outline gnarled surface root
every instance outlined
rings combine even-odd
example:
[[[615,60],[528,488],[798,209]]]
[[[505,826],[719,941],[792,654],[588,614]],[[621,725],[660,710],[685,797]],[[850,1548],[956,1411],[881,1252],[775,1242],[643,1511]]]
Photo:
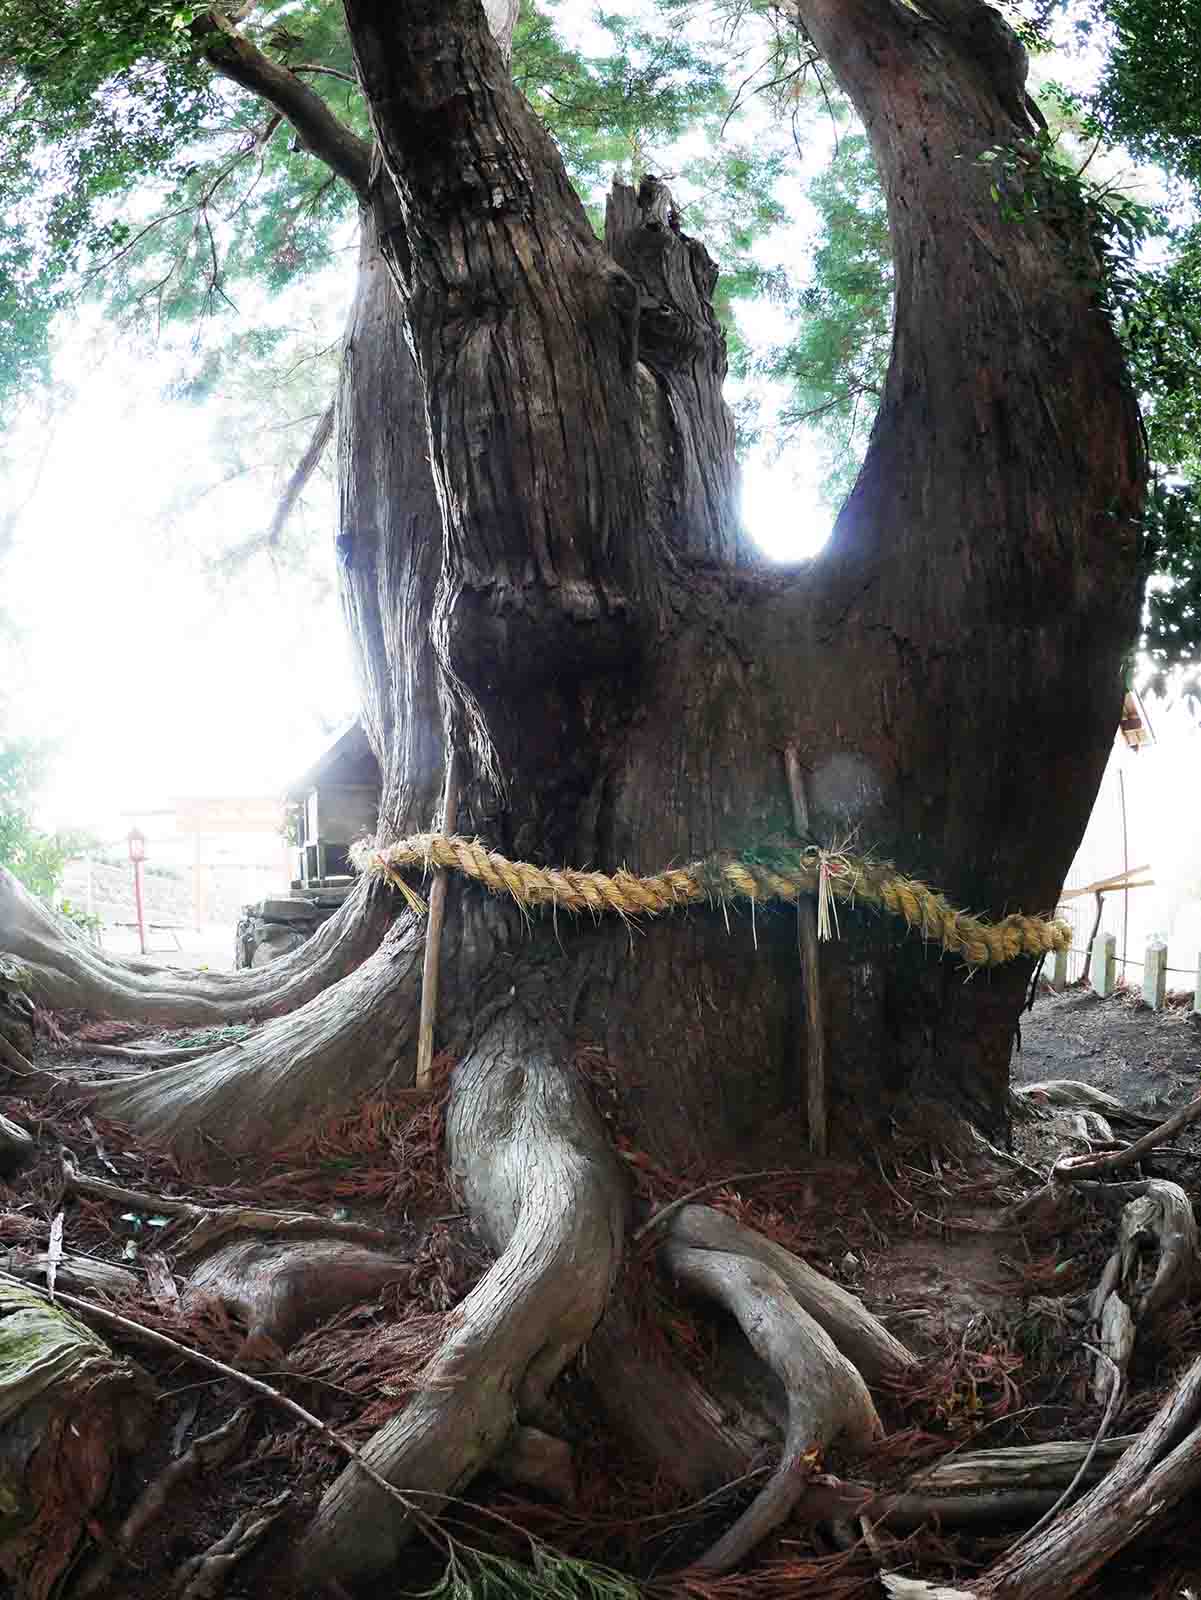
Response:
[[[860,1299],[808,1265],[785,1248],[716,1209],[696,1204],[683,1207],[670,1222],[669,1237],[673,1244],[733,1253],[759,1262],[781,1277],[794,1301],[816,1321],[869,1385],[893,1377],[916,1366],[918,1359],[867,1310]]]
[[[516,1423],[536,1417],[552,1382],[588,1338],[604,1311],[620,1256],[626,1200],[624,1178],[578,1074],[564,1065],[568,1047],[514,1006],[493,1024],[453,1076],[447,1135],[452,1162],[468,1208],[500,1258],[457,1309],[449,1337],[426,1370],[424,1386],[404,1411],[384,1425],[362,1451],[368,1462],[398,1487],[412,1491],[419,1510],[436,1513],[440,1497],[459,1491],[506,1446]],[[351,1463],[325,1495],[295,1559],[308,1584],[365,1577],[390,1566],[413,1526],[400,1507]]]
[[[1094,1392],[1099,1402],[1104,1402],[1112,1382],[1110,1363],[1124,1385],[1135,1342],[1137,1325],[1186,1294],[1198,1265],[1198,1235],[1191,1202],[1181,1186],[1165,1180],[1150,1179],[1126,1183],[1094,1186],[1103,1197],[1127,1199],[1120,1219],[1118,1245],[1107,1262],[1091,1302],[1091,1313],[1097,1325],[1102,1355],[1094,1381]],[[1154,1275],[1146,1282],[1147,1256],[1154,1256]]]
[[[959,1600],[1064,1600],[1080,1591],[1115,1554],[1152,1527],[1201,1483],[1201,1359],[1192,1364],[1141,1435],[1125,1449],[1109,1472],[1087,1493],[1031,1537],[1017,1542],[967,1588],[949,1590],[888,1574],[882,1579],[889,1595],[937,1600],[949,1594]]]
[[[883,1431],[863,1378],[811,1316],[797,1304],[782,1276],[761,1261],[746,1255],[688,1245],[670,1237],[661,1249],[666,1267],[685,1285],[718,1301],[734,1315],[755,1352],[782,1380],[788,1400],[788,1421],[781,1461],[775,1473],[745,1512],[696,1565],[703,1571],[728,1572],[790,1513],[823,1449],[840,1437],[853,1448],[867,1447]]]
[[[652,1359],[639,1354],[637,1337],[627,1305],[616,1297],[586,1348],[586,1368],[599,1401],[616,1433],[636,1452],[654,1463],[666,1478],[691,1495],[699,1497],[744,1476],[755,1461],[778,1442],[778,1430],[764,1418],[752,1418],[731,1405],[723,1404],[680,1362],[662,1350]]]
[[[348,1305],[373,1298],[388,1282],[409,1281],[411,1262],[345,1241],[315,1239],[288,1243],[262,1238],[228,1243],[199,1264],[192,1273],[182,1302],[185,1308],[206,1301],[216,1301],[238,1316],[248,1330],[243,1355],[276,1346],[284,1350],[302,1333]]]
[[[299,1007],[360,965],[380,943],[396,911],[386,898],[362,882],[328,921],[301,947],[266,967],[230,973],[216,973],[170,967],[144,958],[121,958],[104,954],[30,893],[5,869],[0,867],[0,950],[15,956],[26,974],[29,994],[48,1009],[84,1010],[115,1018],[145,1021],[162,1026],[210,1025],[280,1016]]]
[[[128,1124],[149,1142],[186,1149],[205,1135],[233,1154],[274,1147],[305,1123],[314,1124],[345,1111],[361,1101],[373,1086],[394,1073],[401,1084],[412,1080],[417,1027],[423,932],[408,921],[354,972],[292,1014],[268,1024],[248,1038],[191,1063],[89,1083],[88,1091],[105,1115]]]

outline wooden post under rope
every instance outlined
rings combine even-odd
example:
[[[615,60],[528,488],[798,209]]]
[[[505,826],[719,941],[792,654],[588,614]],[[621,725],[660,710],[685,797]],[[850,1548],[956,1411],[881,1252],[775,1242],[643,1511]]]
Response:
[[[811,1154],[825,1156],[828,1148],[828,1110],[827,1106],[824,1025],[818,961],[818,927],[816,899],[803,894],[798,901],[799,940],[802,964],[806,1021],[806,1060],[808,1143]],[[784,751],[785,769],[792,807],[795,830],[802,840],[809,839],[809,814],[800,759],[795,746],[789,744]]]
[[[418,1090],[429,1089],[432,1075],[433,1047],[438,998],[440,946],[448,884],[448,873],[443,867],[435,871],[430,897],[423,965],[422,990],[415,1085]],[[442,832],[449,835],[455,832],[459,793],[458,756],[452,745],[448,754],[445,779]]]

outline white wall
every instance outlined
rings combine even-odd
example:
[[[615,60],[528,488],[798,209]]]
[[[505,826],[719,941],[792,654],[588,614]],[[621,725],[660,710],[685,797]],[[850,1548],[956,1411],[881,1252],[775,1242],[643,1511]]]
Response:
[[[1169,973],[1168,988],[1192,988],[1201,941],[1201,731],[1184,707],[1169,710],[1153,705],[1148,709],[1157,742],[1133,751],[1118,737],[1081,846],[1064,886],[1073,889],[1148,863],[1149,871],[1136,877],[1154,879],[1155,886],[1105,894],[1101,928],[1115,935],[1119,974],[1135,985],[1141,981],[1141,963],[1147,942],[1157,937],[1168,941],[1168,965],[1182,970]],[[1096,912],[1093,896],[1083,896],[1059,908],[1075,927],[1074,948],[1082,953]],[[1077,953],[1069,961],[1069,978],[1075,980],[1083,971],[1083,954]]]

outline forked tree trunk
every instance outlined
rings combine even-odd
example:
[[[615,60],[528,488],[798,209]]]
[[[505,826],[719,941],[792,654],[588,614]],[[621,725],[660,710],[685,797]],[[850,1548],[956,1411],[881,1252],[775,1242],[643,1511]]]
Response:
[[[1137,624],[1136,535],[1143,471],[1138,421],[1082,222],[1056,208],[1027,146],[1016,85],[983,47],[979,0],[938,0],[936,21],[895,0],[797,0],[797,14],[865,120],[887,194],[896,258],[896,325],[890,373],[864,469],[823,555],[791,570],[758,563],[737,523],[732,431],[720,397],[726,352],[710,301],[716,273],[703,248],[680,232],[664,186],[615,187],[603,244],[594,237],[551,141],[514,88],[477,0],[345,0],[350,32],[379,150],[340,401],[341,579],[363,684],[366,725],[384,772],[383,839],[434,823],[449,747],[465,771],[458,828],[521,860],[649,871],[718,851],[766,850],[794,833],[782,752],[800,750],[815,838],[889,856],[979,912],[1050,909],[1085,823],[1117,720],[1121,659]],[[663,1160],[721,1169],[775,1112],[804,1102],[795,912],[698,910],[641,928],[535,916],[454,883],[447,908],[438,1035],[458,1056],[448,1115],[455,1164],[472,1210],[501,1254],[463,1305],[423,1393],[366,1447],[367,1460],[418,1495],[453,1493],[526,1423],[604,1312],[624,1231],[622,1173],[567,1056],[579,1035],[604,1043],[641,1145]],[[965,984],[963,970],[881,920],[848,911],[822,962],[835,1138],[854,1139],[908,1095],[956,1106],[990,1129],[1004,1123],[1009,1053],[1030,966],[1021,960]],[[184,1143],[217,1124],[225,1149],[248,1149],[411,1069],[420,935],[406,919],[356,972],[260,1034],[252,1046],[106,1088],[105,1109],[162,1139]],[[667,1267],[735,1312],[791,1392],[783,1465],[708,1564],[720,1570],[786,1513],[815,1447],[843,1431],[862,1444],[876,1426],[870,1399],[848,1366],[906,1358],[847,1303],[808,1307],[804,1275],[694,1214],[664,1244]],[[397,1504],[352,1466],[325,1496],[300,1551],[305,1580],[364,1576],[389,1564],[407,1529]],[[661,1389],[662,1437],[726,1472],[746,1446],[697,1384]],[[649,1442],[645,1374],[623,1370],[618,1302],[597,1341],[614,1411]],[[1017,143],[1040,207],[1015,224],[996,205],[982,151]]]
[[[383,839],[435,822],[449,728],[467,771],[459,828],[523,860],[651,870],[709,852],[769,845],[793,832],[780,752],[795,744],[806,768],[814,835],[887,854],[976,910],[1049,909],[1088,814],[1120,702],[1120,661],[1137,619],[1135,528],[1143,468],[1135,409],[1099,297],[1085,225],[1051,205],[1033,160],[1026,176],[1044,208],[1012,222],[995,203],[981,151],[1022,140],[1012,82],[994,81],[996,53],[978,55],[977,0],[939,0],[939,22],[896,4],[806,0],[799,12],[869,127],[888,200],[897,258],[894,357],[864,470],[822,556],[794,570],[759,565],[737,523],[732,435],[720,394],[725,349],[711,309],[712,269],[701,247],[680,234],[661,185],[615,194],[603,247],[593,236],[548,138],[514,90],[476,0],[412,5],[401,30],[390,8],[356,2],[347,10],[385,167],[374,183],[339,403],[342,590],[360,665],[366,724],[384,773]],[[630,1096],[656,1154],[714,1156],[805,1092],[795,1046],[801,1007],[791,912],[670,918],[632,941],[622,926],[533,927],[473,894],[451,898],[439,1038],[460,1042],[473,1015],[528,970],[549,971],[570,1027],[601,1038],[635,1081]],[[821,959],[836,1138],[911,1092],[956,1103],[988,1127],[1003,1123],[1008,1056],[1029,967],[1021,961],[964,985],[960,969],[887,924],[851,914]],[[120,972],[120,1007],[94,983],[91,1003],[111,1011],[140,1004],[163,1020],[217,1020],[238,1006],[257,1016],[307,1001],[372,948],[379,926],[312,968],[309,951],[228,984]],[[87,983],[47,985],[59,1003],[89,1004]],[[278,1130],[293,1116],[280,1085]]]
[[[890,855],[959,902],[994,913],[1051,908],[1082,831],[1118,713],[1122,653],[1134,633],[1135,521],[1143,482],[1136,412],[1114,338],[1097,303],[1096,263],[1081,223],[1057,214],[1007,221],[975,156],[1016,143],[1013,84],[995,80],[966,23],[980,8],[970,0],[939,23],[898,5],[802,4],[800,15],[854,100],[871,134],[892,217],[898,281],[893,363],[865,467],[825,553],[796,570],[766,570],[754,560],[736,520],[732,437],[720,394],[722,337],[711,314],[712,271],[702,249],[678,232],[662,186],[618,190],[602,250],[564,180],[556,151],[518,98],[473,3],[408,7],[402,31],[387,7],[356,0],[347,9],[376,133],[394,191],[381,181],[382,246],[399,288],[426,397],[430,458],[446,523],[386,529],[382,499],[375,548],[401,546],[345,573],[350,592],[370,589],[397,642],[358,635],[367,676],[407,687],[433,627],[456,737],[471,758],[459,824],[509,855],[544,862],[653,870],[712,850],[738,851],[792,835],[780,750],[798,744],[806,765],[815,833],[826,844],[857,831],[854,845]],[[470,904],[451,912],[443,1033],[526,968],[554,969],[574,1026],[600,1037],[632,1071],[648,1141],[660,1154],[714,1153],[802,1092],[792,1045],[799,1022],[794,915],[778,911],[727,927],[720,913],[666,920],[632,941],[620,926],[526,930],[502,909]],[[994,1128],[1003,1121],[1007,1068],[1027,962],[964,983],[961,971],[894,927],[843,917],[843,938],[823,953],[835,1122],[848,1132],[908,1091],[951,1099]],[[432,689],[394,699],[385,814],[405,828],[432,816],[439,777]],[[356,429],[342,464],[359,497],[403,472],[391,426]],[[411,416],[408,362],[382,304],[396,415]],[[424,815],[406,797],[424,782]],[[410,466],[428,439],[414,430]],[[445,553],[437,599],[430,574]]]

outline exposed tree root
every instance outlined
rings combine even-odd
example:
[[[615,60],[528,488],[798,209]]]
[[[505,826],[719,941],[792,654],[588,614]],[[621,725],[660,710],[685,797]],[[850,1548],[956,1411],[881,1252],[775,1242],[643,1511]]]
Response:
[[[1145,1126],[1156,1126],[1154,1120],[1129,1109],[1124,1103],[1108,1092],[1078,1080],[1066,1079],[1053,1079],[1014,1087],[1012,1091],[1014,1100],[1028,1115],[1032,1109],[1055,1108],[1070,1110],[1089,1110],[1109,1120]]]
[[[254,1035],[193,1062],[88,1084],[88,1091],[105,1115],[133,1126],[149,1142],[186,1149],[206,1137],[233,1153],[268,1149],[285,1141],[297,1128],[337,1114],[362,1101],[381,1078],[399,1071],[399,1082],[412,1080],[423,934],[412,922],[405,922],[356,970],[291,1014],[260,1028]],[[356,1073],[358,1063],[369,1063],[369,1077]]]
[[[0,1542],[0,1566],[15,1600],[44,1600],[56,1591],[87,1522],[105,1498],[122,1455],[144,1446],[152,1409],[152,1389],[145,1375],[130,1362],[114,1357],[100,1339],[38,1291],[5,1277],[0,1278],[0,1510],[5,1537]]]
[[[786,1249],[715,1208],[689,1204],[672,1218],[668,1235],[672,1244],[705,1250],[726,1251],[757,1261],[780,1276],[794,1301],[816,1321],[869,1385],[895,1378],[918,1365],[916,1357],[865,1308],[859,1298],[814,1269]]]
[[[573,1504],[577,1494],[576,1474],[569,1445],[563,1440],[530,1426],[518,1426],[513,1429],[506,1446],[493,1464],[494,1469],[503,1480],[533,1489],[564,1505]]]
[[[238,1518],[223,1537],[212,1545],[203,1555],[192,1558],[181,1568],[176,1590],[180,1600],[214,1600],[224,1592],[233,1569],[259,1545],[291,1498],[290,1491],[284,1491],[265,1503],[259,1510],[245,1514]]]
[[[1060,1514],[1036,1538],[1014,1545],[971,1585],[951,1590],[889,1575],[884,1581],[889,1595],[937,1600],[954,1595],[966,1600],[1063,1600],[1079,1591],[1113,1555],[1150,1529],[1201,1482],[1201,1360],[1194,1362],[1141,1436],[1125,1450],[1113,1467],[1090,1492]]]
[[[841,1437],[853,1448],[864,1448],[883,1431],[864,1380],[810,1315],[797,1304],[782,1276],[759,1260],[710,1248],[695,1248],[670,1238],[661,1249],[668,1269],[684,1284],[717,1300],[734,1315],[755,1352],[782,1380],[788,1400],[788,1421],[780,1466],[745,1512],[696,1564],[701,1571],[727,1572],[790,1514],[824,1448]]]
[[[316,1239],[288,1244],[270,1239],[241,1241],[223,1246],[192,1272],[183,1300],[184,1308],[215,1300],[238,1315],[248,1330],[240,1359],[269,1354],[272,1348],[286,1349],[300,1334],[345,1307],[372,1298],[388,1283],[407,1282],[412,1270],[410,1261],[342,1241]]]
[[[1102,1181],[1110,1174],[1131,1167],[1201,1116],[1200,1095],[1128,1146],[1104,1153],[1061,1157],[1053,1166],[1048,1183],[1010,1210],[1008,1220],[1019,1225],[1049,1226],[1060,1216],[1074,1192],[1102,1201],[1124,1201],[1117,1246],[1107,1262],[1091,1301],[1091,1314],[1098,1331],[1099,1352],[1093,1390],[1099,1403],[1114,1407],[1123,1388],[1134,1347],[1137,1324],[1163,1310],[1186,1293],[1199,1265],[1197,1228],[1190,1199],[1177,1184],[1155,1178],[1123,1183]],[[1064,1103],[1084,1087],[1068,1079],[1037,1086],[1058,1103]],[[1148,1245],[1154,1245],[1155,1268],[1149,1285],[1145,1280],[1144,1264]],[[1116,1119],[1124,1109],[1116,1101],[1105,1110]]]
[[[1200,1094],[1173,1115],[1128,1146],[1116,1151],[1096,1155],[1065,1158],[1056,1163],[1053,1177],[1071,1180],[1102,1177],[1134,1164],[1157,1147],[1167,1142],[1184,1128],[1201,1117],[1201,1096]]]
[[[68,1042],[71,1053],[96,1058],[104,1058],[127,1062],[152,1068],[159,1068],[197,1059],[212,1052],[212,1044],[172,1047],[126,1046],[93,1043],[83,1040]]]
[[[6,869],[0,868],[0,949],[20,960],[29,994],[48,1009],[81,1010],[168,1026],[259,1020],[295,1010],[360,965],[381,942],[393,915],[384,897],[372,893],[367,884],[359,885],[338,910],[302,947],[266,967],[231,973],[212,973],[168,967],[148,960],[106,956],[25,889]]]
[[[1118,1245],[1107,1262],[1092,1299],[1091,1313],[1098,1326],[1102,1356],[1094,1386],[1098,1400],[1105,1400],[1111,1388],[1105,1362],[1112,1363],[1123,1385],[1134,1346],[1136,1324],[1156,1314],[1187,1292],[1198,1265],[1198,1234],[1191,1203],[1179,1185],[1162,1180],[1146,1180],[1133,1183],[1100,1186],[1105,1197],[1128,1198],[1120,1220]],[[1148,1245],[1154,1247],[1155,1266],[1150,1283],[1145,1283],[1145,1257]]]
[[[21,1165],[31,1155],[34,1145],[32,1137],[24,1128],[7,1117],[0,1115],[0,1173],[8,1173]]]
[[[764,1419],[752,1419],[732,1405],[724,1405],[677,1360],[660,1351],[653,1361],[639,1355],[637,1338],[626,1304],[616,1298],[586,1348],[586,1368],[614,1431],[644,1459],[655,1462],[666,1478],[691,1495],[700,1496],[743,1477],[752,1463],[778,1441],[777,1430]]]
[[[73,1584],[71,1591],[72,1600],[83,1600],[104,1589],[121,1558],[133,1548],[146,1529],[164,1513],[179,1490],[192,1478],[221,1466],[235,1454],[244,1440],[254,1409],[251,1404],[240,1408],[222,1425],[197,1439],[183,1455],[169,1462],[162,1472],[147,1485],[123,1520],[113,1540],[93,1558]]]
[[[385,1424],[362,1451],[363,1458],[395,1484],[420,1495],[423,1509],[436,1510],[439,1496],[458,1491],[502,1450],[519,1420],[537,1420],[550,1385],[589,1336],[603,1312],[620,1256],[625,1212],[625,1179],[580,1080],[567,1066],[567,1044],[545,1045],[546,1034],[515,1007],[499,1019],[454,1074],[448,1116],[450,1155],[467,1204],[500,1259],[457,1309],[449,1336],[427,1370],[423,1387],[403,1412]],[[364,1576],[390,1566],[413,1523],[353,1466],[326,1493],[297,1555],[297,1569],[309,1584]]]

